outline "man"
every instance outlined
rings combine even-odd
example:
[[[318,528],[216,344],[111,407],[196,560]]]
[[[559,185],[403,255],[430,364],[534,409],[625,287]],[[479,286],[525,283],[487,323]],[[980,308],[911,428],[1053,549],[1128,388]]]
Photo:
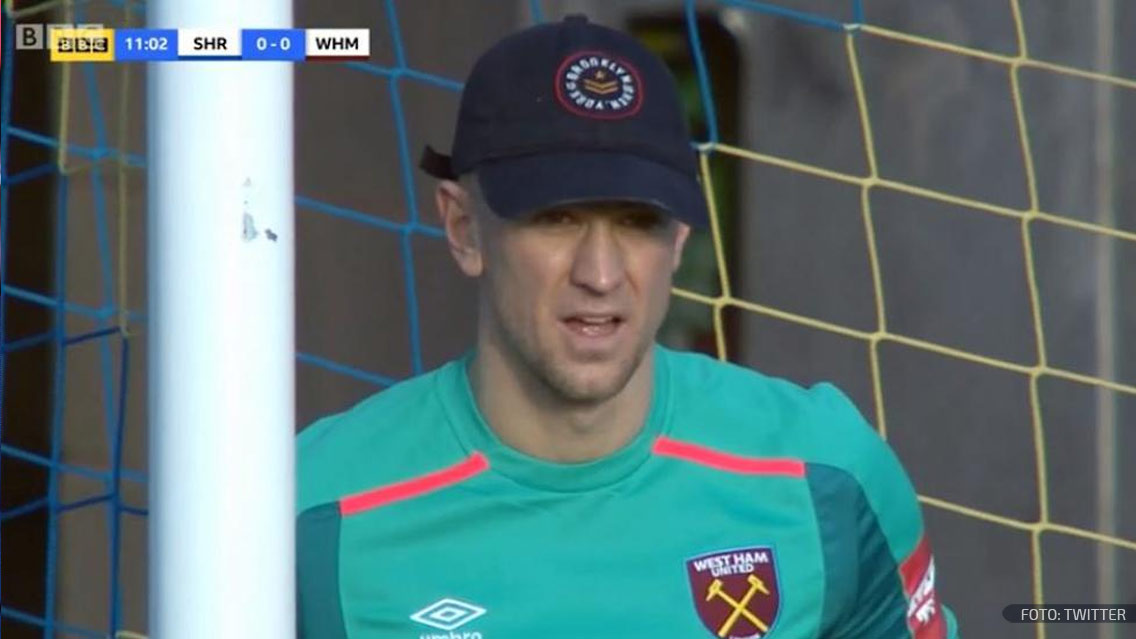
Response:
[[[465,86],[451,158],[428,149],[422,166],[437,178],[436,203],[455,263],[480,286],[476,347],[464,358],[394,387],[307,429],[299,437],[298,557],[299,623],[302,637],[513,639],[768,637],[772,639],[956,637],[954,618],[935,598],[934,569],[914,491],[893,454],[839,391],[825,383],[808,390],[699,355],[672,352],[654,344],[689,228],[708,221],[674,80],[661,62],[628,36],[573,17],[510,35],[479,58]]]

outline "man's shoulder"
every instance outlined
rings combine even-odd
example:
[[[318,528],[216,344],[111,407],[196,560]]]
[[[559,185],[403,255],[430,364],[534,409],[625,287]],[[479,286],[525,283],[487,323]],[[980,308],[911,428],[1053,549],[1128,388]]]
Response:
[[[408,379],[367,397],[345,411],[321,418],[300,432],[296,438],[297,490],[298,510],[336,500],[343,496],[426,472],[457,449],[452,437],[446,436],[450,428],[445,411],[438,397],[438,376],[451,373],[452,362],[436,370]]]
[[[760,457],[788,457],[810,463],[834,466],[851,472],[855,466],[881,453],[886,446],[847,395],[832,383],[820,382],[807,387],[756,370],[695,353],[670,351],[674,396],[674,436],[738,455]]]
[[[699,355],[677,354],[674,377],[675,395],[672,429],[676,438],[735,455],[757,458],[787,458],[805,462],[811,482],[851,499],[862,492],[873,511],[881,517],[881,525],[897,549],[896,556],[905,556],[916,544],[921,520],[915,495],[909,477],[894,452],[864,418],[851,400],[832,383],[822,382],[806,388],[789,381]]]

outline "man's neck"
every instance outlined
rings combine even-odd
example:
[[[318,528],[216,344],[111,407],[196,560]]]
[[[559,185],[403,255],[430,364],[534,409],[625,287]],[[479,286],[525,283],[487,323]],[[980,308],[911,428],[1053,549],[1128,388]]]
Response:
[[[654,351],[649,348],[624,388],[611,398],[594,404],[575,403],[559,396],[520,366],[511,363],[501,350],[485,340],[481,340],[469,369],[472,387],[478,406],[489,426],[503,443],[531,456],[557,462],[582,462],[603,457],[623,447],[643,428],[650,406],[653,385]]]

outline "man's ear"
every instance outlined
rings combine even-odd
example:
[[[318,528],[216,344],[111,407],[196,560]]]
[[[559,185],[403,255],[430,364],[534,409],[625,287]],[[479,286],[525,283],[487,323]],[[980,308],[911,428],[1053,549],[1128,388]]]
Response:
[[[689,237],[691,231],[691,227],[684,223],[678,222],[674,241],[674,258],[672,268],[672,272],[677,271],[681,264],[681,260],[684,247]]]
[[[472,196],[459,182],[450,180],[441,180],[437,186],[435,192],[435,202],[451,253],[461,271],[468,276],[475,277],[480,276],[484,267],[479,234],[475,213],[475,203]]]

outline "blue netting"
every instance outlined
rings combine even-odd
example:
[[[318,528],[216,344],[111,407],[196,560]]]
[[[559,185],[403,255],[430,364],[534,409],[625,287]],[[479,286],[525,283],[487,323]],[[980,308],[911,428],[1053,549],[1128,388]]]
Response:
[[[107,193],[103,192],[101,172],[118,164],[137,169],[146,166],[144,157],[115,148],[108,134],[106,114],[101,111],[100,88],[91,63],[74,65],[73,90],[81,89],[86,95],[95,141],[93,148],[11,124],[13,88],[18,71],[14,49],[14,26],[5,7],[3,34],[4,59],[0,105],[0,272],[0,336],[4,336],[5,312],[9,298],[49,309],[53,315],[52,328],[41,334],[3,342],[0,351],[0,406],[4,400],[2,382],[8,355],[26,349],[51,347],[53,359],[52,404],[50,423],[50,449],[46,454],[8,444],[0,420],[0,465],[11,459],[47,469],[49,478],[46,495],[0,510],[0,537],[10,521],[42,510],[48,513],[45,610],[32,612],[0,605],[0,618],[43,629],[43,636],[107,637],[120,631],[123,595],[119,577],[123,517],[145,517],[148,509],[124,502],[123,483],[145,484],[145,472],[123,467],[122,456],[128,394],[142,389],[130,389],[128,382],[132,361],[130,325],[145,323],[143,309],[121,309],[126,300],[116,299],[111,253]],[[421,83],[457,92],[462,83],[409,67],[407,62],[394,1],[383,1],[395,58],[394,67],[349,61],[342,66],[378,77],[388,84],[396,129],[401,183],[408,210],[407,222],[400,223],[297,194],[296,206],[397,234],[403,262],[412,372],[417,374],[423,371],[413,236],[442,238],[442,230],[422,222],[413,181],[413,166],[401,93],[403,82]],[[97,506],[105,508],[108,520],[109,620],[106,629],[80,628],[58,619],[56,592],[60,572],[58,546],[60,516],[73,510]],[[9,191],[38,179],[54,179],[58,188],[55,209],[54,282],[51,290],[37,291],[10,284],[5,263],[9,245],[21,239],[9,237]],[[103,396],[103,432],[109,453],[102,468],[71,464],[62,458],[67,348],[92,342],[99,346]],[[95,222],[101,304],[95,307],[66,300],[67,220],[74,215],[93,215]],[[717,143],[719,135],[708,70],[701,47],[694,0],[686,0],[684,8],[707,124],[707,138],[699,143]],[[14,139],[58,152],[65,151],[72,162],[94,162],[82,171],[61,170],[55,161],[8,175],[10,141]],[[720,0],[721,6],[736,6],[825,28],[846,29],[862,22],[861,0],[852,0],[852,23],[751,0]],[[395,378],[301,352],[298,361],[382,387],[396,383]],[[60,481],[67,474],[103,483],[101,493],[71,503],[60,499]],[[68,185],[75,179],[90,179],[94,195],[93,211],[68,207]],[[66,319],[72,315],[96,322],[96,329],[80,334],[66,334]],[[545,21],[541,0],[527,0],[532,21]],[[19,19],[35,23],[36,14],[26,14]],[[112,6],[123,7],[123,0],[105,0]],[[74,17],[82,22],[81,6]]]
[[[4,374],[9,355],[25,349],[50,348],[52,353],[51,410],[49,423],[42,426],[50,431],[49,451],[39,452],[10,445],[0,421],[0,464],[11,459],[48,469],[46,495],[0,510],[0,536],[11,521],[41,511],[47,512],[46,565],[43,611],[32,612],[1,606],[0,617],[41,629],[45,637],[65,636],[106,637],[120,626],[122,593],[119,580],[122,520],[123,516],[145,516],[147,509],[125,503],[122,492],[123,482],[145,483],[144,473],[122,467],[122,453],[131,360],[129,338],[117,323],[118,301],[114,297],[106,195],[103,191],[103,165],[97,163],[81,171],[60,171],[58,162],[45,163],[9,176],[9,151],[12,138],[56,150],[62,147],[60,140],[10,124],[16,71],[14,23],[4,11],[4,59],[0,110],[0,271],[5,278],[0,285],[0,335],[5,335],[4,322],[9,297],[46,308],[52,312],[51,328],[43,333],[3,342],[0,352],[0,382]],[[84,629],[58,620],[56,593],[61,572],[58,549],[61,517],[68,512],[91,507],[102,507],[107,516],[109,581],[108,622],[106,630]],[[53,268],[54,278],[50,290],[36,291],[9,284],[7,262],[10,246],[21,239],[9,237],[10,191],[30,181],[48,178],[55,180]],[[68,348],[93,342],[98,346],[103,398],[103,432],[109,453],[104,466],[93,468],[63,461],[63,436]],[[94,215],[101,305],[96,308],[68,302],[65,295],[68,253],[68,217],[74,215]],[[98,85],[92,65],[75,67],[77,83],[88,97],[96,147],[66,144],[68,154],[86,161],[112,159],[136,167],[144,164],[138,156],[123,157],[109,145],[105,118],[100,106]],[[102,488],[97,494],[70,502],[61,499],[61,482],[66,474],[101,483]],[[88,178],[94,197],[93,211],[78,211],[69,206],[68,197],[71,180]],[[69,314],[93,320],[97,328],[80,334],[68,334],[65,329]],[[137,312],[126,316],[135,322],[141,319]],[[22,584],[0,584],[14,590]]]

